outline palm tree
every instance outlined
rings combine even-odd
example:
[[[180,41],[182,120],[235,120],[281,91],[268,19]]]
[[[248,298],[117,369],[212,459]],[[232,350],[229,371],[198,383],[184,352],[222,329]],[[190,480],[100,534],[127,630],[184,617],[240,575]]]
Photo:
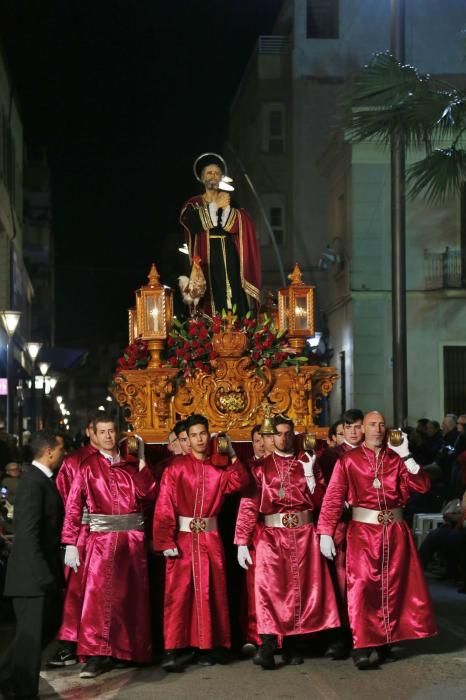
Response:
[[[376,54],[372,60],[354,80],[349,95],[349,105],[351,109],[349,136],[352,141],[374,139],[384,145],[401,138],[407,148],[422,149],[424,156],[411,165],[407,173],[408,194],[412,197],[422,195],[430,204],[440,204],[451,194],[459,191],[466,178],[466,152],[462,138],[466,131],[466,92],[428,75],[422,75],[414,67],[400,64],[390,53]]]

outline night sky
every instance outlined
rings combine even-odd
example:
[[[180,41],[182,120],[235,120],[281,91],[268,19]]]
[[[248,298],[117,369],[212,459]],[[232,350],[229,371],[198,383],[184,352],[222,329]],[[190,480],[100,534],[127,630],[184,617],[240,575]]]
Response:
[[[182,256],[176,251],[182,239],[177,222],[180,206],[186,198],[198,192],[192,173],[192,162],[201,151],[220,150],[227,133],[229,107],[258,35],[269,33],[283,0],[28,0],[0,0],[0,35],[19,100],[27,144],[45,146],[51,172],[54,235],[56,250],[57,344],[83,347],[98,342],[127,342],[127,307],[133,304],[133,290],[144,283],[152,260],[157,263],[163,282],[172,283],[180,272],[176,265]]]

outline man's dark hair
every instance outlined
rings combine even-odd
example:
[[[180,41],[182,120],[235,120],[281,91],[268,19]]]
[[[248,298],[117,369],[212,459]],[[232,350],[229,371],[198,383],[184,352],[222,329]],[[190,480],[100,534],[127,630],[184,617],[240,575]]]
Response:
[[[276,416],[273,419],[275,430],[277,426],[282,424],[286,424],[290,426],[292,431],[294,432],[294,421],[286,416],[280,414]]]
[[[209,424],[207,418],[199,414],[193,414],[189,416],[185,422],[185,429],[189,436],[189,431],[190,427],[201,424],[205,426],[206,430],[209,431]]]
[[[254,435],[257,434],[261,434],[261,424],[257,424],[252,428],[251,433],[251,442],[254,438]]]
[[[93,421],[93,426],[94,432],[97,432],[97,423],[113,423],[116,430],[117,428],[116,421],[114,415],[104,411],[100,411],[95,414]]]
[[[441,427],[439,422],[435,420],[431,420],[430,422],[433,426],[435,428],[436,432],[439,432]]]
[[[34,434],[31,439],[30,443],[33,459],[41,457],[47,449],[54,449],[57,445],[57,434],[51,432],[45,431],[41,431]]]
[[[94,428],[94,423],[97,418],[100,420],[103,413],[104,412],[96,410],[89,413],[87,417],[86,424],[85,428]]]
[[[328,433],[328,439],[335,438],[337,434],[337,429],[339,425],[343,425],[343,420],[338,420],[333,423],[329,428]]]
[[[349,425],[359,421],[363,422],[364,418],[364,414],[361,410],[353,408],[348,410],[343,413],[341,422],[345,425]]]
[[[175,425],[173,429],[173,431],[178,438],[182,431],[183,432],[186,431],[186,421],[182,420],[179,420]]]

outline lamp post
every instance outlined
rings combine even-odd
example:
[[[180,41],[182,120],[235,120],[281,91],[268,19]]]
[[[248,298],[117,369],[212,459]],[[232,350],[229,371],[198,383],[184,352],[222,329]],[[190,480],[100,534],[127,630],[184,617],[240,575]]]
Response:
[[[50,367],[50,363],[46,362],[40,362],[39,365],[39,369],[42,376],[42,429],[45,430],[46,424],[46,393],[45,378],[48,371]]]
[[[37,428],[36,403],[35,372],[36,370],[36,360],[42,346],[42,343],[31,342],[27,342],[25,346],[31,360],[32,365],[31,380],[31,393],[30,397],[31,403],[31,422],[32,432],[36,432]]]
[[[11,432],[13,421],[13,393],[12,362],[13,358],[12,347],[12,339],[18,325],[21,316],[21,312],[9,310],[3,310],[0,313],[8,338],[6,358],[7,372],[7,391],[6,414],[6,429],[9,434]]]
[[[392,138],[391,149],[391,232],[392,254],[392,321],[393,373],[393,394],[394,422],[396,426],[402,427],[406,425],[408,411],[407,378],[406,270],[405,192],[405,146],[402,137]],[[405,63],[405,0],[391,0],[391,32],[390,43],[391,52],[401,64]]]

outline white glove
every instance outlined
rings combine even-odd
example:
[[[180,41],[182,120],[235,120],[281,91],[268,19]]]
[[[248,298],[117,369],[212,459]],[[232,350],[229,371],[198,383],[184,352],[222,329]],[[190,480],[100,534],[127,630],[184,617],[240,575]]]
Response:
[[[302,465],[307,484],[310,492],[312,494],[314,493],[316,486],[316,480],[314,474],[313,468],[316,460],[316,454],[305,453],[306,461],[302,460],[299,460],[300,464]]]
[[[412,474],[416,474],[420,471],[420,467],[412,457],[405,459],[409,454],[408,439],[407,435],[403,430],[402,434],[403,438],[402,443],[398,446],[393,446],[389,443],[390,448],[400,456],[400,457],[405,463],[407,470]]]
[[[179,556],[179,552],[177,548],[175,547],[176,548],[163,550],[163,553],[164,557],[169,558],[177,557]]]
[[[66,545],[65,552],[64,562],[66,566],[73,569],[76,574],[79,566],[80,566],[80,562],[78,548],[74,545]]]
[[[336,556],[336,551],[333,539],[330,535],[320,535],[320,550],[323,556],[331,560]]]
[[[138,459],[144,461],[145,461],[145,446],[143,438],[136,434],[134,434],[134,437],[136,437],[138,441]]]
[[[394,447],[388,440],[388,447],[392,450],[402,458],[409,454],[408,439],[407,435],[403,430],[402,435],[402,441],[400,445]]]
[[[249,565],[253,565],[253,561],[252,561],[248,547],[245,545],[239,545],[238,548],[237,559],[240,566],[244,569],[248,569]]]
[[[236,457],[236,454],[234,448],[233,448],[231,439],[229,435],[226,435],[226,437],[228,444],[228,456],[232,459]]]

